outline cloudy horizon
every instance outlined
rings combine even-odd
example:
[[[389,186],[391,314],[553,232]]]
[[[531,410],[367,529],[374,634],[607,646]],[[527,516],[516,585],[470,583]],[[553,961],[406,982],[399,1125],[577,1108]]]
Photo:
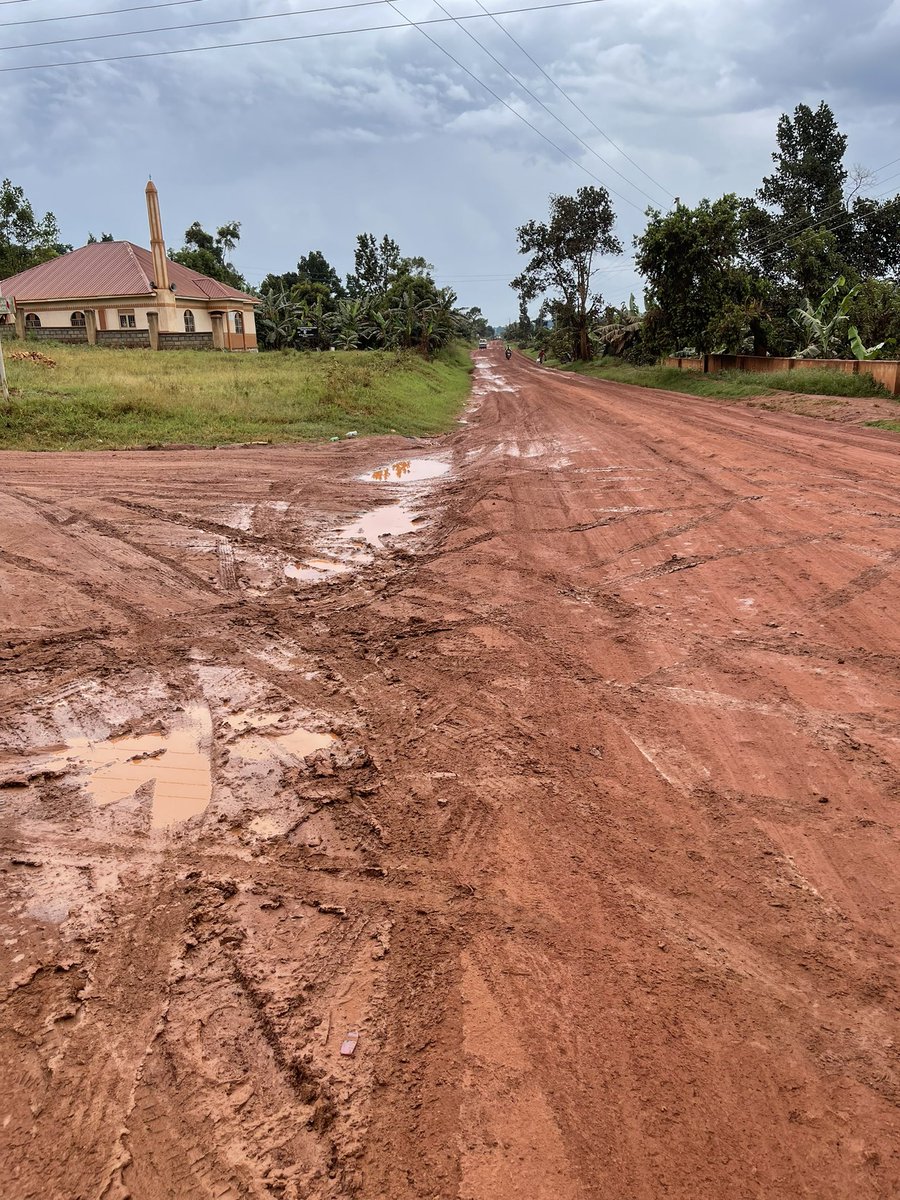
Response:
[[[844,5],[824,0],[810,13],[782,0],[643,0],[611,0],[511,14],[492,21],[474,0],[395,0],[304,14],[295,0],[176,0],[8,0],[0,6],[0,63],[7,87],[3,170],[41,212],[54,211],[66,242],[83,245],[89,231],[148,245],[143,190],[149,174],[159,187],[167,245],[178,248],[187,225],[198,219],[209,230],[233,218],[243,226],[234,263],[251,283],[294,267],[299,256],[319,248],[342,276],[351,269],[356,234],[392,235],[406,254],[425,256],[464,306],[479,305],[495,325],[514,319],[518,303],[507,282],[522,268],[515,246],[515,226],[546,214],[548,197],[600,180],[610,189],[624,252],[597,280],[606,301],[616,304],[643,289],[630,264],[633,236],[644,227],[646,206],[754,191],[770,168],[778,116],[801,103],[829,102],[849,143],[846,162],[875,169],[900,156],[900,127],[894,68],[900,49],[900,0],[860,0],[849,24]],[[27,70],[12,67],[209,46],[215,50]],[[447,13],[479,19],[316,37],[305,36],[443,18]],[[876,179],[869,194],[898,191],[895,165]],[[526,0],[483,0],[494,11],[527,6]],[[525,93],[494,59],[508,66],[533,95]],[[534,64],[538,63],[574,102],[574,108]]]

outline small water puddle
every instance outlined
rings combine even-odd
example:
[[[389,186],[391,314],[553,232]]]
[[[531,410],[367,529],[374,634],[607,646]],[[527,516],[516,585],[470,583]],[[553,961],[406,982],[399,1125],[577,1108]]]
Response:
[[[339,531],[341,537],[352,540],[362,540],[373,546],[378,547],[382,538],[388,536],[401,536],[415,531],[425,518],[414,514],[402,504],[397,504],[380,507],[364,514],[353,523],[344,527]]]
[[[436,459],[412,459],[398,461],[378,468],[359,477],[361,480],[378,482],[403,483],[419,482],[436,478],[445,474],[451,469],[449,464]]]
[[[240,737],[234,745],[236,750],[242,758],[248,761],[270,761],[274,755],[279,758],[283,756],[301,759],[321,749],[327,749],[336,744],[337,739],[333,734],[316,732],[302,727],[282,733],[274,729],[260,729]]]
[[[62,765],[73,757],[77,758],[87,772],[86,790],[97,807],[103,808],[128,798],[143,784],[154,783],[151,823],[153,828],[160,829],[182,822],[205,811],[211,797],[212,783],[208,749],[212,739],[212,724],[209,710],[203,703],[189,704],[169,732],[112,738],[98,743],[82,736],[69,739],[65,753],[49,765]]]
[[[350,564],[338,562],[329,559],[311,558],[304,561],[284,566],[284,574],[289,578],[304,583],[315,583],[333,579],[342,574],[349,572],[352,568]]]

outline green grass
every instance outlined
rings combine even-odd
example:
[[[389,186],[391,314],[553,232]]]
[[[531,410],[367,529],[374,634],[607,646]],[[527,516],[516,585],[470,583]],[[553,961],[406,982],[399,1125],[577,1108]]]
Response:
[[[464,345],[448,347],[429,362],[415,354],[372,351],[321,353],[295,351],[258,354],[228,354],[208,352],[124,350],[34,342],[4,341],[12,397],[8,410],[0,403],[0,448],[33,450],[108,449],[175,443],[206,445],[256,441],[288,442],[341,436],[354,429],[361,435],[395,432],[405,436],[433,435],[449,429],[468,396],[472,361]],[[31,361],[10,361],[13,352],[23,349],[36,350],[54,360],[55,367]]]
[[[890,394],[868,374],[852,375],[829,369],[805,369],[768,373],[728,371],[705,375],[700,372],[663,366],[634,366],[614,358],[605,358],[587,364],[579,363],[559,364],[547,359],[549,365],[588,376],[644,387],[668,390],[702,397],[738,400],[772,395],[778,391],[839,397],[886,397]]]
[[[894,421],[886,420],[884,421],[870,422],[866,423],[871,427],[883,429],[894,432],[900,433],[900,420]]]

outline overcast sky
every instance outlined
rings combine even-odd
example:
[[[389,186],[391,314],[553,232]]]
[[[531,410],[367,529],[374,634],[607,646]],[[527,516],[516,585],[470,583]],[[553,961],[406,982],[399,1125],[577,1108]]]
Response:
[[[877,168],[900,155],[900,0],[814,0],[609,0],[497,18],[535,61],[531,62],[473,0],[397,0],[342,7],[324,0],[0,0],[0,63],[3,73],[2,172],[23,187],[37,209],[55,211],[66,241],[82,245],[90,230],[148,245],[143,189],[149,173],[159,186],[167,244],[180,247],[184,229],[196,219],[210,229],[232,218],[243,223],[235,263],[251,282],[293,267],[299,255],[320,248],[342,275],[350,269],[357,232],[393,235],[407,254],[423,254],[465,305],[477,304],[498,324],[516,316],[516,298],[507,283],[522,265],[515,251],[515,226],[545,215],[548,196],[601,180],[612,192],[624,254],[598,281],[606,301],[617,302],[642,289],[628,262],[650,198],[661,207],[733,191],[750,195],[769,168],[777,117],[802,102],[829,101],[850,141],[847,161]],[[472,73],[468,74],[414,27],[403,27],[238,47],[236,43],[443,19],[443,9],[457,17],[481,13],[478,20],[425,25],[426,33]],[[204,46],[221,46],[206,52],[17,71],[10,67]],[[898,191],[900,162],[882,171],[870,194]],[[527,6],[536,0],[482,0],[491,12]],[[264,15],[266,19],[175,29],[179,26]],[[491,59],[491,53],[526,84],[532,99]],[[540,71],[536,62],[578,106],[578,112]]]

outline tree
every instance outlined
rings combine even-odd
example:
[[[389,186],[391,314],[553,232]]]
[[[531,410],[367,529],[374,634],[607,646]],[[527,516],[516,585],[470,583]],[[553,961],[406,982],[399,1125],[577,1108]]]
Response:
[[[791,312],[790,316],[803,335],[805,347],[794,356],[800,358],[826,358],[839,355],[848,331],[843,327],[849,324],[848,311],[857,289],[852,289],[839,300],[839,296],[846,286],[846,279],[841,275],[825,292],[816,306],[806,296],[802,305]]]
[[[833,216],[844,204],[844,187],[848,174],[842,163],[848,140],[839,130],[834,113],[824,100],[814,112],[806,103],[796,106],[793,117],[783,114],[779,120],[776,135],[778,148],[772,155],[776,170],[764,179],[756,195],[768,208],[777,210],[783,222],[813,221],[818,222]]]
[[[851,303],[849,313],[853,326],[858,329],[860,337],[865,343],[882,343],[885,358],[900,358],[900,285],[892,281],[869,278],[863,281],[858,287]]]
[[[401,257],[399,243],[385,234],[379,243],[371,233],[364,233],[357,236],[357,244],[354,256],[354,272],[347,276],[347,292],[351,297],[384,295],[398,279],[424,275],[433,268],[423,257]]]
[[[493,337],[493,327],[489,324],[484,316],[480,307],[474,306],[460,311],[459,315],[464,327],[465,336],[471,340]]]
[[[877,277],[900,272],[900,196],[882,202],[858,194],[873,183],[872,173],[860,165],[848,171],[843,162],[847,142],[830,107],[824,102],[815,110],[801,103],[792,116],[782,115],[777,127],[777,149],[772,156],[776,169],[764,179],[755,199],[747,202],[747,255],[785,293],[780,307],[786,312],[804,296],[823,293],[837,275]]]
[[[347,276],[347,290],[350,296],[383,294],[397,271],[400,261],[400,249],[398,243],[386,235],[382,236],[380,244],[370,232],[357,235],[357,243],[354,255],[354,272]]]
[[[91,232],[89,232],[86,244],[110,243],[115,240],[112,234],[107,232],[102,232],[99,239]]]
[[[215,235],[211,234],[195,221],[185,232],[184,238],[185,244],[181,250],[168,253],[171,260],[242,291],[247,291],[250,285],[227,258],[235,249],[240,239],[240,222],[232,221],[218,228]]]
[[[556,300],[555,324],[565,327],[571,341],[573,357],[586,362],[592,357],[590,331],[601,305],[601,297],[592,291],[592,282],[598,268],[596,260],[601,254],[620,254],[623,248],[612,232],[615,217],[607,191],[603,187],[584,186],[573,196],[551,196],[549,219],[544,222],[531,220],[517,229],[518,253],[531,256],[524,269],[510,284],[525,302],[550,292]]]
[[[320,250],[313,250],[307,255],[301,257],[297,266],[297,282],[307,282],[325,286],[330,294],[335,297],[345,296],[345,290],[336,271],[327,260]]]
[[[260,349],[282,350],[291,348],[297,345],[299,332],[302,322],[302,315],[298,305],[294,303],[287,292],[270,290],[262,292],[261,301],[256,310],[255,321],[259,345]]]
[[[73,247],[61,243],[59,228],[54,214],[48,211],[41,219],[37,217],[22,188],[14,185],[9,179],[4,179],[0,188],[0,279],[7,278],[19,272],[68,252]]]
[[[805,348],[795,355],[796,358],[811,358],[844,357],[843,351],[847,343],[854,357],[858,360],[875,359],[884,346],[884,341],[867,349],[856,325],[851,323],[850,312],[855,299],[860,290],[860,285],[850,288],[841,299],[837,299],[846,286],[846,279],[841,275],[826,291],[815,308],[807,297],[802,306],[791,313],[791,318],[802,332],[807,343]]]
[[[646,281],[646,300],[648,311],[644,334],[661,354],[689,345],[702,353],[710,353],[717,343],[716,322],[727,306],[746,304],[761,291],[760,282],[739,261],[742,232],[742,203],[733,193],[713,202],[704,198],[694,210],[680,203],[666,215],[651,209],[645,233],[635,239],[636,265]]]

